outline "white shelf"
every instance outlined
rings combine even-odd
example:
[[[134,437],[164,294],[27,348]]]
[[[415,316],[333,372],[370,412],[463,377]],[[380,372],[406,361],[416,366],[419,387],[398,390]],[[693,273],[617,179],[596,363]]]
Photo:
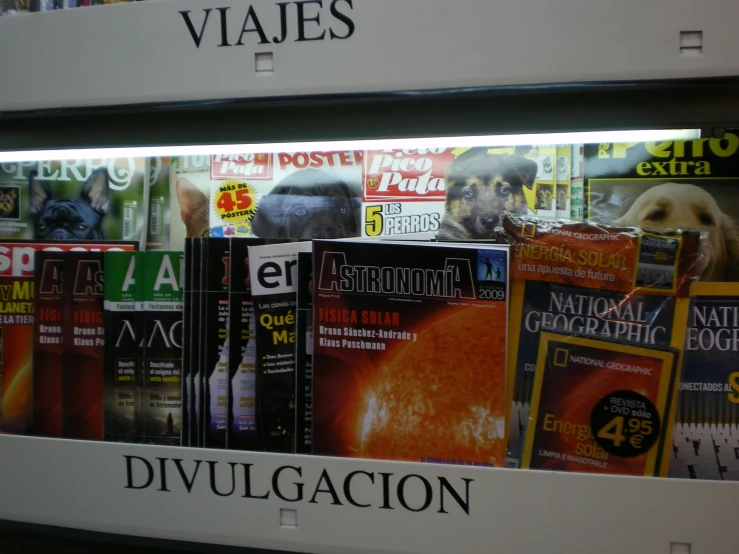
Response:
[[[330,0],[323,0],[320,30],[326,30],[326,40],[297,42],[297,5],[288,4],[288,41],[260,44],[256,33],[246,33],[243,46],[221,47],[220,8],[225,8],[229,44],[237,43],[250,3],[209,0],[152,0],[146,2],[0,17],[0,51],[11,53],[3,57],[3,74],[0,80],[0,111],[103,105],[343,93],[354,93],[528,84],[689,78],[739,75],[739,59],[736,55],[735,21],[739,18],[739,3],[722,0],[651,0],[647,7],[642,0],[517,0],[513,2],[491,2],[487,0],[354,0],[351,11],[344,0],[336,6],[353,20],[356,31],[346,40],[328,40],[330,25],[339,36],[347,33],[347,26],[330,15]],[[268,39],[280,33],[280,10],[274,2],[260,0],[251,3]],[[703,54],[680,55],[680,31],[703,31]],[[190,10],[194,29],[199,33],[207,8],[213,8],[203,32],[201,46],[197,48],[180,12]],[[255,53],[273,53],[274,73],[255,73]],[[306,18],[318,12],[316,4],[305,5]],[[318,34],[318,26],[308,22],[305,35]]]
[[[671,543],[690,543],[692,554],[735,554],[739,536],[735,513],[739,483],[701,482],[651,478],[632,478],[311,457],[0,436],[0,519],[146,537],[322,553],[468,553],[669,554]],[[398,482],[406,475],[423,476],[433,488],[430,508],[416,513],[403,509],[397,495]],[[148,489],[127,489],[126,455],[148,459],[156,473]],[[210,490],[208,462],[214,462],[221,493],[230,489],[230,463],[236,464],[236,490],[231,496],[219,497]],[[405,501],[412,508],[421,506],[425,498],[422,481],[416,476],[406,480]],[[279,491],[288,498],[297,493],[296,482],[304,483],[303,500],[291,503],[277,497],[271,481],[280,466],[299,467],[302,477],[289,468],[277,477]],[[448,492],[444,496],[445,513],[440,513],[440,478],[446,479],[468,503],[469,515]],[[350,491],[357,503],[372,505],[363,509],[347,503],[343,481],[352,471],[366,471],[375,476],[374,487],[366,474],[351,480]],[[341,505],[333,505],[330,493],[318,493],[314,504],[310,502],[324,470],[334,486]],[[190,477],[198,459],[203,461],[189,494],[173,461],[175,458]],[[143,485],[148,475],[142,461],[132,460],[132,485]],[[244,464],[251,464],[251,495],[269,495],[267,499],[244,498]],[[297,527],[280,526],[280,509],[296,510]],[[383,473],[390,474],[390,509],[383,509]],[[161,490],[159,463],[165,463],[169,493]],[[469,480],[469,496],[465,493],[464,478]]]

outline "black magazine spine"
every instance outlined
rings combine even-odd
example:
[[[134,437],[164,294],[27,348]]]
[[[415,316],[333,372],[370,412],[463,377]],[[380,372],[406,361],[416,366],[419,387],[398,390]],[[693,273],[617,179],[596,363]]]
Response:
[[[313,378],[312,355],[312,338],[313,334],[312,321],[312,261],[313,257],[311,252],[298,252],[297,316],[295,392],[295,453],[307,454],[312,453],[312,384]]]
[[[192,245],[192,268],[193,286],[191,290],[192,309],[190,315],[190,335],[189,339],[191,358],[191,386],[192,394],[190,399],[191,413],[191,446],[198,447],[202,446],[201,440],[202,436],[201,429],[201,377],[200,334],[201,314],[202,262],[201,253],[205,239],[194,237]]]
[[[205,345],[203,354],[204,446],[211,448],[225,448],[228,424],[228,332],[229,316],[228,291],[230,256],[229,248],[230,240],[223,238],[210,238],[208,242],[206,258],[207,262],[202,268],[205,275],[205,289],[203,320]]]
[[[190,403],[191,373],[190,363],[191,357],[191,341],[189,340],[191,331],[191,300],[192,278],[192,239],[186,237],[184,248],[183,300],[182,350],[182,372],[181,387],[182,411],[181,444],[189,447],[191,443],[190,430]]]

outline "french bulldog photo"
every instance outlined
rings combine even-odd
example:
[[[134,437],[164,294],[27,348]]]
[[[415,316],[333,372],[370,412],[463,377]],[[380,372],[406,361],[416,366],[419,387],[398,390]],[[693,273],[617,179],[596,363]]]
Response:
[[[54,198],[48,182],[37,179],[37,172],[33,171],[29,176],[29,211],[34,223],[34,238],[52,240],[100,240],[105,239],[102,229],[102,222],[109,209],[109,175],[106,168],[98,168],[90,174],[77,198]]]

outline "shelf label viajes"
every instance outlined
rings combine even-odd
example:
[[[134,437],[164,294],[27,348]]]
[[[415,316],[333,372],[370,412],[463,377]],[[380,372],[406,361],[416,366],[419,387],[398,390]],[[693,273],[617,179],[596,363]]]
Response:
[[[257,39],[259,44],[280,44],[287,41],[302,42],[306,41],[343,40],[353,36],[355,29],[355,24],[349,14],[353,9],[353,0],[333,0],[324,2],[323,0],[304,0],[293,2],[275,2],[274,10],[279,10],[280,29],[276,29],[262,23],[266,18],[261,20],[253,5],[249,5],[246,12],[226,6],[199,10],[200,13],[189,10],[178,11],[196,48],[200,48],[202,42],[205,37],[208,45],[220,47],[244,46],[246,41]],[[239,32],[229,31],[234,20],[243,21]],[[207,31],[214,27],[217,31]],[[295,35],[290,34],[295,31]]]

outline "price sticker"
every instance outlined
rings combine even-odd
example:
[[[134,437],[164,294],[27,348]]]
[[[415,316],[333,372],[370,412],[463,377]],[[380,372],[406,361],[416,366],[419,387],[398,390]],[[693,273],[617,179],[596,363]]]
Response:
[[[623,390],[611,393],[602,398],[595,406],[591,415],[591,430],[597,444],[607,452],[612,455],[624,458],[630,458],[642,455],[655,445],[660,435],[660,416],[656,407],[647,397],[634,391]]]
[[[215,189],[213,199],[216,211],[219,217],[224,221],[230,224],[246,223],[250,221],[255,215],[257,208],[257,201],[255,189],[251,184],[240,180],[230,180],[222,183]]]

